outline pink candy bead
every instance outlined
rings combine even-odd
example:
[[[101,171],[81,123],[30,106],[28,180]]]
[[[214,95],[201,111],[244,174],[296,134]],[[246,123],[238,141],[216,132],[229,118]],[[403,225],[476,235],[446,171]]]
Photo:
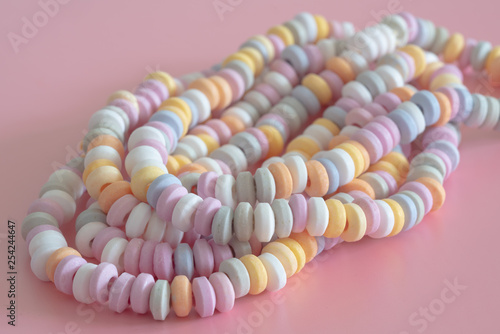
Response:
[[[64,214],[63,210],[60,205],[56,202],[50,199],[46,198],[40,198],[34,201],[33,201],[29,208],[27,213],[28,215],[35,212],[44,212],[50,215],[55,218],[59,225],[62,225],[64,220]]]
[[[198,277],[193,280],[192,285],[192,290],[194,298],[195,304],[195,308],[198,314],[202,317],[207,317],[213,315],[216,305],[216,297],[214,288],[206,277]]]
[[[109,296],[109,308],[115,312],[122,313],[129,305],[129,301],[131,293],[132,287],[136,279],[134,275],[124,272],[117,278],[113,284],[110,289]]]
[[[153,269],[154,273],[158,279],[162,279],[171,282],[173,279],[175,274],[173,264],[173,251],[171,247],[168,243],[158,243],[155,248],[153,258]]]
[[[79,268],[87,262],[86,260],[81,257],[74,255],[69,255],[60,261],[60,262],[56,268],[54,275],[54,283],[57,289],[65,294],[72,295],[73,278]]]

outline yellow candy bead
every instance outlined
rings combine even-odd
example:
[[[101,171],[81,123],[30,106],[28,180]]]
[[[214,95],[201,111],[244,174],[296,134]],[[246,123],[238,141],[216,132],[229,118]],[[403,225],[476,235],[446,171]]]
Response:
[[[499,58],[500,56],[500,46],[494,46],[488,55],[485,62],[485,67],[487,72],[489,72],[491,70],[491,66],[495,58]]]
[[[365,166],[365,161],[362,154],[357,147],[350,143],[345,142],[335,147],[342,149],[348,153],[352,159],[354,163],[355,167],[355,177],[358,177],[362,173]]]
[[[344,231],[340,236],[344,241],[348,242],[352,242],[360,240],[364,236],[366,232],[367,225],[366,218],[364,212],[359,205],[352,203],[343,204],[346,212],[346,227]]]
[[[459,77],[453,74],[449,73],[444,73],[435,77],[430,84],[429,88],[432,92],[442,87],[449,86],[447,85],[454,84],[462,84],[462,82]]]
[[[268,53],[269,62],[274,59],[275,55],[275,52],[274,47],[271,41],[264,35],[256,35],[252,37],[249,39],[253,39],[261,43],[266,49],[266,50]]]
[[[238,60],[243,62],[247,65],[248,65],[251,71],[255,74],[256,72],[256,65],[251,57],[244,53],[240,52],[236,52],[227,57],[222,63],[223,66],[230,62],[234,60]]]
[[[455,33],[450,36],[447,42],[443,51],[443,58],[446,63],[450,63],[455,61],[458,59],[465,47],[465,39],[463,35],[459,33]]]
[[[134,94],[128,91],[124,90],[119,90],[110,95],[107,102],[109,103],[114,100],[117,99],[122,99],[126,100],[130,102],[135,106],[137,113],[139,113],[139,106],[137,100],[137,99]]]
[[[207,148],[207,151],[208,155],[216,149],[220,147],[219,143],[211,136],[207,134],[198,134],[197,137],[199,137],[205,144]],[[167,168],[170,172],[170,168],[169,170],[167,165]]]
[[[282,239],[278,239],[275,241],[282,243],[290,249],[296,257],[298,266],[296,272],[300,272],[305,265],[306,261],[306,256],[304,250],[301,246],[296,240],[289,238],[280,238]]]
[[[410,44],[403,47],[399,49],[399,50],[404,52],[411,56],[413,59],[415,63],[415,71],[414,78],[418,77],[422,74],[425,69],[426,65],[426,60],[424,51],[418,46]]]
[[[329,213],[329,221],[327,227],[325,231],[324,236],[328,238],[336,238],[340,236],[344,232],[346,225],[347,220],[346,215],[345,207],[339,200],[335,199],[328,199],[324,202],[327,206]]]
[[[172,158],[176,159],[178,163],[180,168],[187,164],[189,164],[193,162],[188,158],[182,155],[173,155]]]
[[[102,192],[109,184],[123,180],[123,176],[118,168],[111,166],[101,166],[92,171],[88,176],[85,184],[88,192],[91,197],[97,200]]]
[[[289,237],[297,241],[303,249],[305,253],[306,259],[306,263],[309,262],[316,256],[318,248],[316,239],[312,236],[307,233],[307,231],[303,231],[305,232],[297,233],[292,233]]]
[[[272,34],[278,36],[284,43],[287,46],[291,45],[295,43],[294,38],[292,33],[289,29],[282,25],[278,25],[271,28],[267,31],[267,34]]]
[[[292,140],[288,145],[286,149],[287,154],[289,152],[295,151],[299,152],[305,156],[308,160],[315,154],[321,150],[321,149],[317,142],[313,139],[305,135],[301,135]]]
[[[192,115],[191,110],[188,104],[182,99],[178,97],[170,97],[161,104],[159,108],[160,110],[163,109],[170,110],[169,107],[174,107],[178,108],[183,111],[189,123],[190,124],[192,120]]]
[[[262,292],[266,289],[268,279],[267,272],[264,265],[260,259],[256,256],[252,254],[248,254],[240,258],[240,260],[244,265],[247,270],[250,277],[250,287],[249,294],[254,295],[260,294]]]
[[[277,257],[283,266],[286,272],[287,278],[291,277],[296,272],[298,267],[298,263],[296,258],[294,254],[287,246],[282,243],[276,242],[271,242],[262,249],[262,253],[269,253]]]
[[[382,158],[381,161],[385,161],[390,163],[391,164],[397,169],[400,176],[404,178],[406,178],[407,175],[409,171],[409,163],[407,158],[401,153],[394,151],[392,151]]]
[[[177,175],[179,170],[180,170],[180,165],[178,161],[174,158],[170,156],[169,157],[166,164],[167,169],[171,175]]]
[[[439,61],[438,62],[434,62],[427,65],[426,68],[422,74],[417,80],[421,87],[425,89],[428,89],[430,82],[430,78],[433,73],[440,68],[444,66],[444,63],[443,63]]]
[[[82,175],[82,179],[85,185],[88,175],[91,173],[96,169],[103,166],[110,166],[114,167],[118,169],[118,165],[117,167],[111,160],[105,159],[97,159],[90,163],[85,169]]]
[[[330,30],[330,26],[328,22],[323,16],[319,15],[314,15],[314,17],[317,27],[317,34],[316,41],[327,38],[329,36]]]
[[[277,129],[269,125],[262,125],[257,128],[262,131],[266,137],[269,143],[269,148],[267,156],[266,155],[265,159],[271,158],[269,157],[280,155],[283,150],[284,146],[283,138]]]
[[[255,75],[258,76],[262,71],[264,67],[264,61],[263,57],[261,53],[255,49],[250,47],[247,47],[240,49],[239,52],[243,53],[250,57],[253,61],[255,65]]]
[[[318,118],[312,123],[315,124],[320,125],[326,128],[331,134],[335,136],[339,134],[340,133],[340,129],[339,128],[335,123],[328,119],[324,118]]]
[[[400,184],[402,180],[401,176],[398,171],[398,170],[395,166],[390,163],[386,161],[378,161],[378,162],[372,165],[368,170],[369,172],[380,171],[384,171],[390,174],[394,179],[397,183],[398,185]]]
[[[387,236],[392,236],[396,235],[401,232],[402,229],[404,225],[404,212],[402,208],[399,204],[399,203],[394,200],[390,199],[383,199],[383,201],[387,203],[390,207],[394,214],[394,225],[393,229],[389,235]]]
[[[169,93],[169,96],[175,96],[176,94],[177,87],[175,82],[172,76],[171,77],[168,73],[161,71],[157,71],[147,75],[144,80],[153,79],[154,79],[163,83],[167,89]]]
[[[147,202],[146,194],[150,184],[159,176],[166,173],[160,168],[155,166],[149,166],[141,169],[135,173],[131,180],[131,189],[135,197],[143,202]]]
[[[362,154],[364,163],[363,172],[367,171],[370,166],[370,159],[369,154],[365,147],[363,145],[356,141],[350,140],[345,141],[345,143],[347,143],[351,144],[357,148],[361,154]]]
[[[330,103],[332,99],[332,93],[327,83],[323,78],[316,74],[312,73],[306,75],[302,80],[302,85],[310,89],[318,99],[322,106],[324,106]]]

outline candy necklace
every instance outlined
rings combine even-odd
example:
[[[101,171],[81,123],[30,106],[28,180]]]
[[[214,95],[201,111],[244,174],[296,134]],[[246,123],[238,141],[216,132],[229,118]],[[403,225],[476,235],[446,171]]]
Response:
[[[256,293],[261,292],[266,285],[269,289],[269,285],[263,284],[265,280],[262,275],[262,266],[259,265],[260,262],[251,257],[246,257],[244,256],[239,263],[237,259],[229,259],[223,263],[221,271],[226,273],[226,274],[234,288],[235,296],[241,296],[249,292]],[[140,274],[135,282],[132,284],[133,277],[131,275],[124,273],[114,282],[121,293],[127,284],[131,287],[131,296],[132,308],[140,313],[144,310],[144,302],[145,298],[148,294],[143,294],[152,286],[151,281],[151,277],[144,274]],[[406,203],[403,205],[399,204],[399,208],[396,200],[391,200],[394,202],[387,201],[391,204],[388,204],[393,212],[397,212],[401,215],[394,217],[394,225],[398,228],[393,228],[393,232],[404,228],[408,229],[410,225],[415,223],[413,218],[406,218],[415,216],[414,211],[417,212],[417,203],[419,203],[417,197],[413,197],[413,200],[408,201],[403,198],[399,201]],[[189,313],[190,305],[189,288],[191,288],[189,281],[186,282],[187,277],[183,276],[176,276],[172,282],[172,293],[175,298],[178,302],[173,304],[174,311],[178,315],[185,315],[187,310]],[[109,264],[101,264],[98,270],[94,268],[94,271],[91,275],[94,283],[89,291],[93,291],[90,297],[101,302],[104,302],[108,299],[104,296],[101,296],[100,292],[107,293],[107,287],[104,287],[103,282],[107,282],[105,277],[115,277],[113,273],[113,265]],[[291,241],[287,241],[292,239],[282,239],[277,242],[287,243],[288,250],[294,249],[298,254],[294,253],[291,255],[295,256],[298,269],[298,258],[302,259],[301,255],[297,256],[300,252],[299,249],[302,249],[307,260],[310,260],[317,252],[317,248],[315,252],[314,243],[318,248],[318,242],[307,233],[303,233],[295,236],[295,239],[299,239],[298,242],[299,247]],[[348,219],[349,223],[353,222],[354,227],[349,226],[350,231],[344,235],[344,240],[354,241],[357,237],[357,235],[363,235],[361,226],[366,225],[366,214],[361,210],[359,205],[356,204],[352,205],[346,205],[344,209],[349,216],[354,219]],[[269,252],[265,252],[264,254],[276,254],[275,258],[280,260],[279,262],[287,274],[295,272],[293,263],[294,265],[293,257],[287,257],[287,253],[282,247],[281,249],[275,241],[267,245]],[[164,313],[166,315],[165,307],[162,308],[161,312],[156,312],[159,310],[156,306],[160,305],[165,306],[165,294],[168,289],[168,285],[165,281],[159,280],[156,284],[153,279],[154,288],[153,289],[155,293],[154,297],[161,295],[163,298],[151,298],[155,307],[153,313],[156,319],[158,317],[162,318]],[[439,182],[431,178],[423,179],[418,178],[420,184],[424,184],[427,189],[431,189],[433,197],[432,198],[434,202],[433,207],[438,208],[444,199],[444,193]],[[471,117],[467,118],[471,124],[483,125],[486,119],[492,119],[489,123],[495,125],[498,120],[498,113],[492,112],[491,113],[485,112],[484,103],[479,103],[476,114],[480,116],[475,116],[471,121]],[[209,291],[211,287],[207,284],[208,280],[201,278],[194,280],[192,286],[196,301],[196,296],[202,299],[201,291]],[[65,248],[63,251],[57,251],[51,255],[46,267],[50,269],[45,270],[49,273],[54,269],[54,262],[50,260],[59,259],[69,254]],[[283,282],[283,279],[279,280],[275,280],[280,277],[277,275],[272,276],[270,273],[276,274],[276,268],[280,268],[275,260],[275,265],[269,268],[265,268],[268,278],[274,278],[274,283],[279,282]],[[283,28],[277,28],[276,33],[281,36],[284,40],[288,40],[290,36],[286,32]],[[204,305],[199,304],[202,311],[198,310],[200,314],[205,315],[205,311],[210,311],[210,307],[211,303]],[[267,257],[267,264],[272,257],[260,255],[260,261],[265,265]],[[210,278],[210,282],[213,289],[217,290],[216,286],[220,287],[215,279]],[[42,252],[37,252],[35,249],[34,256],[38,255],[37,260],[42,259]],[[89,273],[91,269],[82,269],[81,276],[85,276],[85,273]],[[246,276],[242,278],[239,276],[247,270],[248,280],[245,279]],[[494,102],[488,102],[491,101],[486,99],[487,103],[491,103],[493,107],[489,110],[496,110]],[[82,282],[75,277],[75,283],[81,284]],[[393,19],[397,24],[401,24],[401,20]],[[429,196],[421,195],[420,198],[424,198],[429,199]],[[429,103],[429,99],[433,101],[429,96],[428,98],[423,100]],[[453,156],[453,150],[449,151],[450,156]],[[43,257],[50,252],[46,251],[43,254]],[[441,78],[442,84],[447,80]],[[368,53],[367,56],[372,58],[372,54]],[[410,136],[409,142],[413,141],[412,136]],[[442,150],[446,150],[445,146],[441,146]],[[220,274],[216,276],[224,280]],[[82,299],[83,297],[79,295],[78,300]],[[116,298],[116,293],[111,295]],[[220,296],[225,301],[225,296]],[[378,157],[377,153],[374,153],[375,157]],[[278,288],[279,284],[273,286]],[[112,303],[110,297],[110,308]],[[406,124],[404,121],[399,124]],[[477,100],[482,100],[479,96]],[[495,119],[494,115],[497,115],[496,120]],[[411,205],[412,201],[414,202],[413,206]],[[362,87],[360,91],[364,91]],[[439,109],[437,114],[439,117]],[[218,293],[216,297],[220,297]],[[81,261],[79,260],[71,260],[74,261]],[[413,130],[412,134],[416,132]],[[413,207],[416,209],[412,211]],[[420,209],[418,213],[420,216]],[[391,211],[384,211],[387,213]],[[34,237],[30,240],[33,241]],[[455,80],[454,78],[449,80]],[[435,86],[439,86],[437,83]],[[213,297],[212,300],[214,302]]]

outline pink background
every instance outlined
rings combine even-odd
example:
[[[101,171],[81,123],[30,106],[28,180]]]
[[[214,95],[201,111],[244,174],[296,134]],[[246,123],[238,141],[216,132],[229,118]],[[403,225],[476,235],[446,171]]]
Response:
[[[395,333],[498,333],[498,315],[500,310],[499,221],[500,180],[498,176],[500,133],[465,132],[461,147],[462,163],[445,185],[448,193],[447,201],[441,210],[428,216],[418,227],[397,237],[383,240],[365,239],[354,244],[344,244],[311,263],[278,294],[267,293],[238,300],[232,312],[202,319],[193,314],[186,320],[170,315],[165,322],[154,322],[150,316],[139,316],[129,312],[119,315],[102,308],[80,305],[70,297],[59,293],[52,284],[39,282],[31,273],[25,243],[21,240],[20,226],[28,206],[53,170],[52,163],[63,163],[81,138],[90,115],[104,105],[109,94],[117,89],[133,89],[149,71],[156,69],[166,70],[176,76],[211,66],[236,49],[247,38],[256,33],[263,33],[271,26],[289,19],[302,10],[319,13],[330,19],[351,21],[359,28],[377,19],[376,13],[394,8],[401,8],[474,38],[498,43],[498,1],[375,0],[339,1],[308,1],[220,0],[232,7],[219,18],[211,0],[167,1],[69,1],[15,53],[8,40],[8,32],[20,34],[24,16],[30,20],[41,9],[37,1],[1,0],[0,5],[0,20],[4,37],[0,38],[0,89],[2,93],[1,152],[1,189],[0,290],[1,310],[0,333],[97,333],[112,332],[148,333],[177,330],[187,333],[265,333],[278,332]],[[6,327],[6,259],[5,224],[8,218],[17,222],[17,328]],[[443,289],[455,279],[466,288],[430,321],[420,320],[419,309],[427,306],[439,307]],[[491,93],[490,87],[482,81],[470,79],[476,92]],[[445,291],[446,301],[454,295]],[[68,225],[67,231],[72,235],[74,228]]]

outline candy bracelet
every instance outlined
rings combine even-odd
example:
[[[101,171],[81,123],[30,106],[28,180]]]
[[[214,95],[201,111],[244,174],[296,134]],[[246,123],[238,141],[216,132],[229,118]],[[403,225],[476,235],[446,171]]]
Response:
[[[132,239],[129,244],[125,237],[116,237],[106,240],[107,237],[95,238],[94,242],[100,243],[104,247],[100,256],[104,255],[113,262],[104,262],[97,266],[82,259],[77,251],[69,248],[56,226],[66,220],[70,220],[75,211],[72,203],[81,196],[84,190],[82,180],[78,178],[79,173],[86,172],[82,168],[83,159],[76,159],[68,164],[69,170],[55,174],[42,195],[42,199],[30,208],[31,213],[23,224],[23,235],[29,243],[33,271],[41,279],[47,278],[55,282],[57,288],[66,293],[73,294],[78,301],[89,303],[96,301],[103,303],[109,302],[109,307],[118,312],[125,310],[129,304],[133,310],[139,313],[145,313],[150,309],[155,319],[164,319],[169,312],[171,299],[173,311],[179,316],[186,316],[190,311],[194,300],[196,310],[202,316],[212,315],[215,308],[222,312],[231,309],[235,299],[248,293],[257,294],[266,289],[274,291],[284,286],[286,279],[298,271],[321,251],[332,247],[341,241],[355,241],[361,239],[366,233],[369,226],[373,236],[379,237],[396,234],[412,227],[421,221],[425,213],[439,208],[444,203],[444,190],[441,185],[444,178],[448,176],[458,163],[458,152],[456,148],[460,136],[455,127],[444,126],[452,117],[453,113],[458,116],[457,121],[465,121],[466,125],[475,127],[494,128],[498,123],[498,100],[478,95],[472,97],[464,88],[446,88],[450,83],[459,84],[461,80],[454,67],[448,67],[440,72],[437,65],[431,66],[432,62],[426,67],[426,56],[418,47],[408,46],[406,50],[414,63],[416,74],[423,88],[431,80],[431,90],[443,88],[441,95],[423,91],[415,94],[412,87],[396,90],[401,86],[396,83],[391,93],[384,93],[376,89],[387,85],[387,80],[396,80],[407,76],[400,73],[379,78],[374,74],[365,74],[363,79],[359,77],[354,81],[346,80],[344,88],[347,94],[341,104],[347,111],[337,106],[331,107],[311,130],[303,132],[309,136],[297,143],[292,141],[288,146],[290,152],[299,152],[288,156],[283,161],[290,157],[297,168],[301,161],[305,164],[301,157],[314,159],[315,155],[320,164],[315,163],[310,176],[298,173],[293,178],[291,169],[277,158],[268,167],[275,170],[276,174],[264,172],[268,176],[263,176],[266,180],[275,182],[274,196],[264,192],[262,196],[268,198],[258,204],[252,213],[261,230],[258,234],[261,240],[271,241],[261,250],[260,240],[252,242],[251,250],[254,254],[249,254],[248,247],[238,247],[233,242],[234,258],[230,248],[224,248],[229,250],[229,256],[217,266],[219,271],[215,273],[210,273],[210,257],[201,258],[211,247],[215,259],[214,250],[230,238],[233,233],[227,233],[231,225],[239,226],[236,220],[232,223],[232,207],[222,206],[214,215],[218,215],[216,227],[222,228],[224,237],[220,239],[220,234],[214,233],[211,245],[205,238],[197,239],[196,234],[190,233],[200,262],[193,264],[193,255],[189,261],[189,246],[181,244],[175,248],[174,259],[176,276],[169,282],[174,275],[172,262],[165,263],[172,254],[172,248],[166,243],[152,245],[148,242],[148,252],[144,251],[147,241],[142,246],[139,241],[135,242],[135,257],[139,253],[140,259],[133,263],[137,270],[137,277],[126,272],[119,274],[117,268],[120,264],[120,259],[134,240],[141,240],[137,238]],[[389,17],[386,21],[404,44],[413,33],[413,40],[417,39],[415,44],[423,43],[429,47],[440,49],[435,45],[440,44],[444,47],[444,60],[455,61],[461,54],[461,38],[454,35],[448,41],[443,30],[435,30],[434,37],[430,38],[429,32],[434,28],[423,21],[422,29],[418,30],[420,21],[405,13]],[[284,44],[291,44],[296,40],[300,41],[301,32],[300,23],[309,34],[314,24],[323,37],[328,37],[328,24],[322,17],[300,14],[295,22],[273,28],[272,32],[281,39]],[[293,187],[297,188],[296,198],[306,198],[298,192],[306,179],[312,175],[325,177],[329,180],[328,187],[322,186],[314,187],[318,197],[311,197],[307,202],[307,214],[302,209],[296,212],[306,218],[307,222],[300,227],[296,223],[295,215],[286,199],[293,191]],[[314,102],[325,101],[324,106],[333,98],[326,93],[332,93],[324,79],[311,76],[308,83],[302,82],[301,95],[295,96],[292,108],[297,108],[297,100],[308,111],[317,109]],[[169,106],[172,112],[164,122],[168,127],[156,124],[167,137],[170,133],[171,143],[175,141],[174,133],[177,129],[178,138],[186,132],[191,120],[187,116],[190,112],[182,102],[175,100],[178,106]],[[118,151],[124,152],[123,146],[110,137],[115,137],[117,128],[104,121],[107,127],[103,127],[87,136],[83,146],[87,153],[92,152],[92,148],[101,146],[116,147]],[[276,154],[280,154],[286,133],[287,119],[273,118],[272,126],[266,124],[263,141],[267,139],[269,147],[273,148]],[[115,182],[109,182],[95,188],[90,181],[91,187],[86,182],[87,188],[99,200],[92,204],[96,222],[86,221],[91,218],[89,214],[76,222],[82,224],[79,231],[94,223],[99,223],[103,216],[98,214],[97,207],[103,202],[110,210],[118,201],[117,197],[114,202],[99,201],[101,195],[114,184],[122,181],[115,178]],[[428,151],[415,156],[408,170],[408,166],[405,157],[395,152],[389,153],[400,141],[404,144],[402,148],[408,152],[408,144],[412,143],[427,125],[432,125],[437,123],[442,127],[430,128],[419,138],[419,142]],[[123,125],[117,129],[125,129],[126,122],[122,116],[131,116],[135,106],[133,98],[124,91],[117,95],[122,101],[115,101],[115,114],[108,117],[117,120],[122,117]],[[472,48],[470,60],[476,70],[482,70],[478,63],[488,64],[485,59],[489,59],[492,51],[488,53],[487,43]],[[175,220],[177,225],[189,232],[197,226],[190,227],[190,216],[194,215],[197,207],[184,206],[176,212],[182,219]],[[154,189],[153,185],[157,178],[150,175],[144,175],[148,180],[140,180],[139,191],[130,191],[137,197],[148,201],[149,189]],[[222,161],[218,166],[222,169],[232,168],[235,174],[243,169],[230,153],[239,151],[232,150],[221,155]],[[382,108],[386,107],[386,113],[391,111],[390,116],[383,118],[385,123],[380,126],[375,125],[377,118],[375,113],[384,111],[373,104],[371,108],[363,109],[364,106],[370,104],[375,96],[379,99],[379,104]],[[342,74],[352,75],[353,69],[347,61],[342,62],[339,57],[331,68],[341,72],[335,74],[343,80]],[[287,232],[295,227],[297,231],[288,237],[287,233],[280,233],[280,239],[272,242],[276,222],[272,217],[286,223],[287,228],[279,230]],[[248,65],[254,63],[253,69],[256,70],[259,58],[253,50],[249,54],[233,56],[238,61]],[[213,97],[209,101],[215,106],[215,93],[210,84],[203,85],[195,80],[193,87],[198,87],[200,92]],[[160,78],[171,92],[175,92],[175,81],[163,73],[156,73],[152,77]],[[382,198],[394,192],[405,177],[406,171],[413,182],[408,182],[401,187],[399,193],[387,199],[374,201],[369,197]],[[376,59],[378,54],[370,47],[359,50],[369,63]],[[187,187],[191,190],[201,191],[206,195],[202,201],[213,199],[212,193],[200,186],[201,177],[195,181],[199,188]],[[233,199],[233,204],[236,208],[234,216],[241,204],[247,216],[253,209],[247,198],[237,205]],[[343,191],[334,195],[335,187],[330,181],[338,178],[340,187],[340,175],[345,182],[339,190]],[[259,107],[259,102],[266,101],[262,96],[269,100],[264,94],[257,91],[251,101]],[[391,56],[390,61],[397,62],[402,73],[412,67],[396,60],[398,56]],[[109,165],[104,164],[87,174],[86,181],[95,171],[109,171]],[[381,41],[380,36],[374,33],[374,37],[364,37],[367,44]],[[197,274],[201,271],[210,278],[201,275],[190,282],[187,275],[195,276],[193,266],[196,266]],[[248,237],[249,228],[243,228],[240,234],[244,240]],[[329,153],[343,149],[344,154],[339,158]],[[326,195],[329,190],[333,197],[324,201],[320,196]],[[301,59],[297,62],[287,59],[295,67],[300,68]],[[265,47],[253,43],[255,50],[262,51]],[[371,166],[373,172],[361,174],[370,167],[370,162],[377,162]],[[166,191],[168,187],[164,185],[163,192],[170,196],[174,191]],[[204,99],[199,94],[192,100],[199,102]],[[331,136],[316,126],[322,126],[331,132]],[[237,63],[240,71],[245,72],[243,64]],[[208,171],[206,169],[201,175],[207,175],[216,171]],[[149,219],[151,226],[161,226],[157,219],[155,225]],[[240,173],[238,175],[246,175],[246,183],[252,175]],[[179,196],[176,205],[188,195],[184,196]],[[414,33],[417,31],[426,31],[429,35]],[[161,274],[165,279],[155,280],[153,274],[160,278]],[[138,172],[149,168],[146,163]],[[317,137],[316,128],[324,136]],[[192,160],[179,158],[181,163]],[[192,154],[185,146],[184,153]],[[170,209],[173,218],[175,207]],[[276,209],[268,205],[276,203]],[[160,268],[159,274],[155,271],[155,267]],[[284,178],[291,182],[280,182]],[[497,73],[493,66],[492,74]],[[143,253],[151,256],[145,256],[142,262]],[[328,151],[321,151],[326,148],[332,149]],[[289,176],[283,166],[289,170]],[[89,181],[97,179],[95,175]],[[155,257],[151,264],[153,252]],[[434,39],[440,43],[432,43]],[[294,160],[293,155],[300,158]],[[56,186],[57,181],[63,181]],[[156,256],[157,251],[162,256]],[[289,187],[285,192],[284,186]],[[171,149],[176,145],[169,145]],[[156,203],[149,203],[154,207]],[[248,223],[241,226],[248,227]],[[355,175],[360,177],[354,180]],[[141,247],[140,253],[136,250]],[[378,219],[379,226],[375,223]],[[280,195],[276,197],[278,190]],[[329,139],[327,144],[325,138]]]

